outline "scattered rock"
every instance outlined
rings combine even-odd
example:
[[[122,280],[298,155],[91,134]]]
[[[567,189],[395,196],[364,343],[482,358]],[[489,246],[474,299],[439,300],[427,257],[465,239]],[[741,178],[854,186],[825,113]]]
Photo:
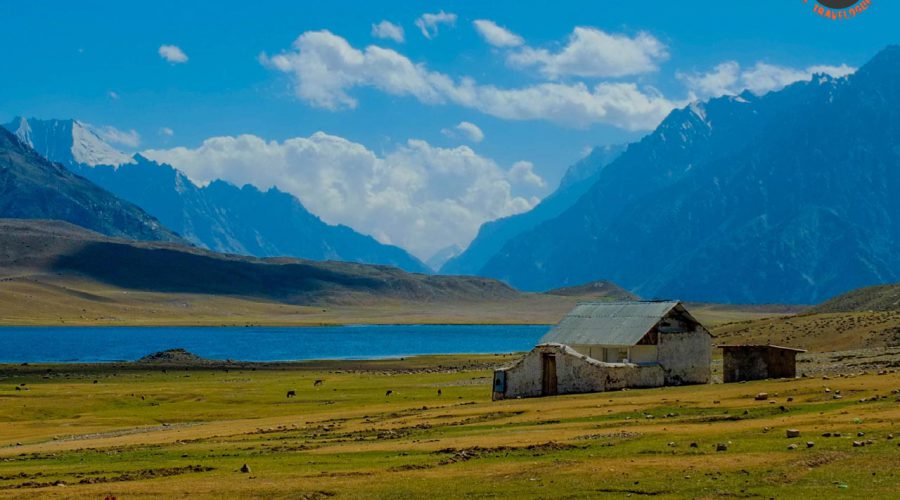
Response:
[[[887,438],[885,439],[892,440],[894,436],[892,435],[894,434],[889,434],[885,437]]]
[[[768,399],[768,393],[763,392],[756,394],[755,400],[759,401],[763,401]]]
[[[728,445],[724,443],[720,443],[716,444],[716,451],[719,452],[727,451],[728,449]]]
[[[794,400],[794,398],[792,397],[788,397],[786,401],[789,402],[793,402]]]
[[[815,443],[811,441],[808,441],[806,444],[807,448],[813,448],[815,445]]]
[[[864,442],[860,441],[853,441],[852,446],[855,447],[862,447],[866,444]]]
[[[833,395],[833,399],[838,400],[842,399],[842,395],[838,394],[834,394],[836,395]]]
[[[832,437],[832,433],[830,432],[826,432],[822,434],[822,437],[827,437],[825,438]]]
[[[796,444],[791,444],[787,446],[787,449],[792,450],[794,450],[798,448],[798,445]]]
[[[699,447],[698,443],[694,442],[691,442],[689,446],[691,448],[697,448]]]
[[[181,348],[176,348],[150,354],[141,358],[136,362],[141,363],[174,363],[197,362],[203,361],[203,358],[200,357]]]
[[[244,463],[240,469],[241,474],[242,473],[250,473],[251,471],[250,467],[245,463],[245,465]]]
[[[790,429],[786,430],[786,437],[789,438],[796,438],[800,436],[800,431],[796,429]]]

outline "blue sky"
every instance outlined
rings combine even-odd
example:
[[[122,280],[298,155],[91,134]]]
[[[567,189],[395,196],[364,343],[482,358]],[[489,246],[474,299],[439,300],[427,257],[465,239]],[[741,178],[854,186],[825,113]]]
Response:
[[[5,51],[0,120],[22,115],[46,118],[71,118],[124,132],[116,146],[127,151],[153,150],[202,183],[212,177],[288,189],[329,222],[344,222],[386,241],[404,245],[423,258],[449,243],[466,244],[482,221],[525,209],[552,190],[567,167],[593,146],[636,140],[648,131],[673,105],[750,86],[763,92],[824,65],[837,72],[857,67],[886,45],[899,42],[900,1],[873,0],[871,9],[853,20],[831,21],[812,14],[812,3],[801,0],[674,2],[670,1],[314,2],[259,2],[6,2],[0,35]],[[331,141],[336,156],[317,157],[313,167],[280,166],[260,174],[274,160],[265,154],[253,162],[254,147],[296,138],[309,138],[319,131],[347,142]],[[339,161],[347,147],[374,158],[375,164],[360,163],[359,186],[335,178],[355,175],[349,166],[336,173],[326,169],[328,161]],[[220,147],[214,168],[208,166],[212,152],[199,150],[204,140],[250,134],[262,140]],[[403,42],[373,36],[373,25],[385,20],[403,29]],[[446,20],[425,36],[415,22],[428,12]],[[162,45],[177,46],[187,61],[166,60],[159,51]],[[508,32],[475,27],[475,20],[489,21]],[[349,199],[372,196],[366,206],[354,206]],[[328,177],[332,184],[316,185],[308,176]],[[458,176],[477,177],[477,190]],[[374,223],[375,218],[390,218],[394,224]],[[291,45],[306,34],[302,49]],[[611,58],[598,63],[593,51]],[[319,146],[322,137],[300,147]],[[354,53],[333,56],[342,47]],[[620,50],[599,46],[618,42]],[[389,50],[369,53],[369,45]],[[420,190],[404,199],[403,190]],[[594,89],[604,84],[603,99]],[[621,101],[649,99],[620,106]],[[372,185],[387,186],[372,194]],[[362,209],[370,218],[352,214]]]

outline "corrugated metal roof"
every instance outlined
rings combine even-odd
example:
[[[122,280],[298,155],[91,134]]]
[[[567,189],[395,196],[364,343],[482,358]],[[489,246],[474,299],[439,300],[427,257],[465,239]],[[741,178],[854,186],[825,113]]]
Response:
[[[780,346],[769,344],[764,345],[760,344],[732,344],[728,345],[716,345],[716,347],[726,349],[760,349],[764,348],[769,349],[775,349],[799,352],[803,353],[807,352],[806,350],[797,348],[788,347]]]
[[[555,343],[573,345],[594,344],[620,346],[636,345],[655,324],[680,303],[676,301],[636,302],[600,302],[580,303],[554,328],[541,339],[539,343]]]

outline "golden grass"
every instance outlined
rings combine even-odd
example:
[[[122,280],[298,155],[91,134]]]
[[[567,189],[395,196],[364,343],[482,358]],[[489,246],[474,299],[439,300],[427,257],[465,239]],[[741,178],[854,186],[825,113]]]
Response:
[[[86,280],[43,276],[0,279],[0,325],[128,325],[209,326],[240,325],[305,326],[354,324],[555,324],[583,298],[535,294],[524,294],[517,300],[473,302],[414,302],[366,298],[349,301],[344,305],[303,306],[242,297],[148,292],[122,289]],[[772,309],[699,305],[691,311],[707,325],[784,315],[780,306]]]
[[[887,435],[897,431],[900,408],[892,391],[900,387],[900,374],[868,375],[847,378],[778,380],[741,384],[693,386],[490,402],[489,370],[436,371],[436,366],[465,366],[469,357],[443,357],[386,361],[310,363],[284,369],[198,370],[112,370],[108,367],[50,367],[6,367],[0,371],[0,495],[30,497],[230,497],[321,498],[332,496],[355,498],[564,497],[651,495],[663,498],[772,497],[890,498],[900,496],[900,448]],[[475,362],[502,362],[509,357],[477,356]],[[800,439],[785,439],[786,428],[800,429]],[[757,392],[768,392],[773,403],[753,400]],[[855,449],[851,441],[872,439],[873,444]],[[715,452],[715,444],[728,442],[728,451]],[[841,432],[842,437],[821,438],[823,432]],[[238,470],[245,462],[252,470],[247,475]],[[286,390],[296,390],[297,398],[285,398]],[[23,382],[29,391],[12,389]],[[844,399],[831,398],[840,389]],[[61,482],[66,486],[41,486]]]
[[[771,318],[752,321],[742,321],[718,326],[715,330],[716,342],[724,344],[733,343],[753,343],[791,346],[821,352],[900,345],[900,310],[891,311],[815,314]]]

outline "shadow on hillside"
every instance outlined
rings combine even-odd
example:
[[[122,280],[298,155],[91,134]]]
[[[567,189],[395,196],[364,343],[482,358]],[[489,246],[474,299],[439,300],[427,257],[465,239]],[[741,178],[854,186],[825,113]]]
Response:
[[[227,256],[217,257],[165,248],[145,248],[124,244],[97,242],[88,244],[72,254],[59,257],[52,266],[55,272],[77,273],[117,287],[146,291],[248,296],[284,299],[305,296],[312,299],[317,294],[330,291],[351,290],[373,293],[387,286],[384,281],[323,268],[312,264],[296,263],[270,263]]]

